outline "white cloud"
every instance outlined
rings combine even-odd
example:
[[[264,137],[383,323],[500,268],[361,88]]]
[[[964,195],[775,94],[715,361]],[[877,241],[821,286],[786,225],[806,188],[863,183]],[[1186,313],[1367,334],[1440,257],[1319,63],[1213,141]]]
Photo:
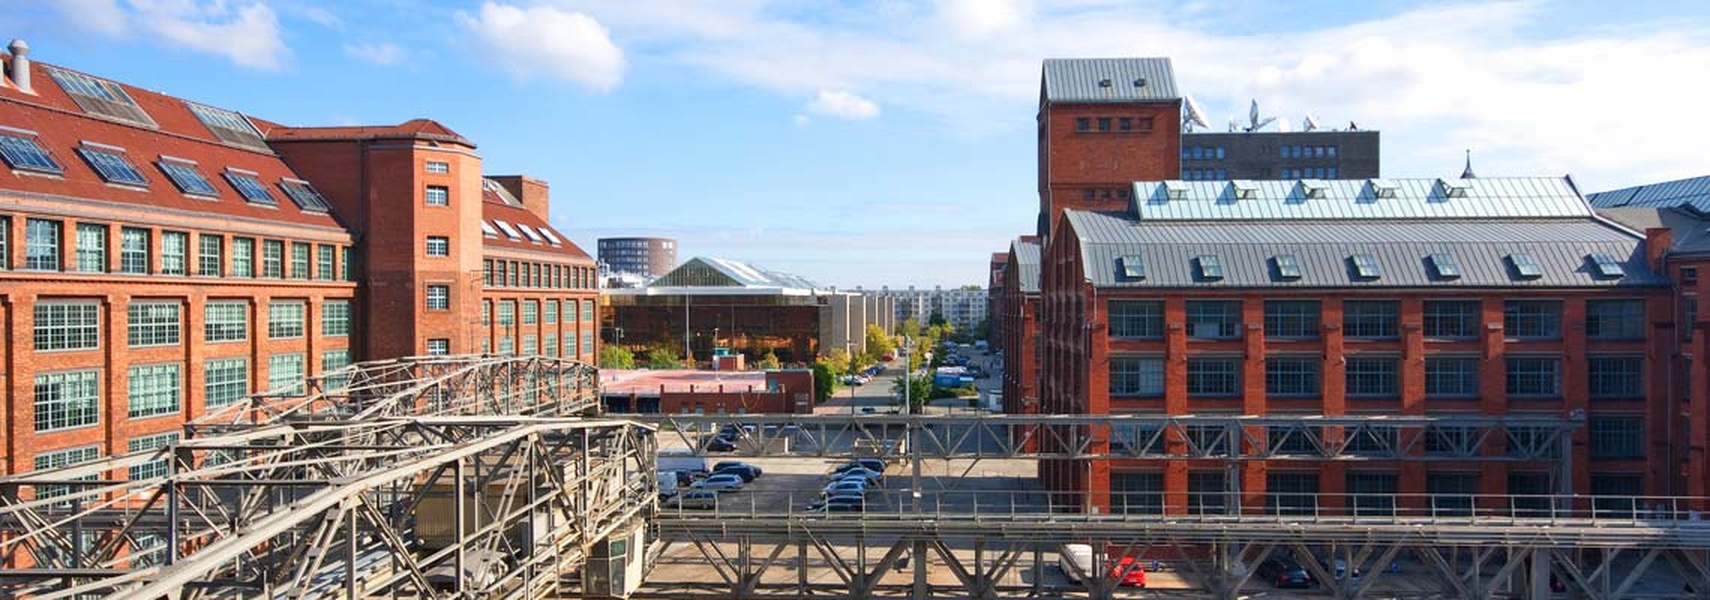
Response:
[[[938,0],[937,13],[952,32],[963,38],[980,39],[1017,28],[1031,19],[1032,3],[1027,0]]]
[[[610,91],[621,82],[625,68],[625,54],[612,40],[607,29],[592,17],[582,13],[548,6],[519,7],[486,1],[476,17],[460,10],[456,15],[457,21],[493,52],[495,60],[520,80],[542,75],[570,81],[598,91]]]
[[[804,114],[797,113],[792,118],[792,122],[798,127],[806,127],[811,123],[811,119]]]
[[[807,112],[824,116],[853,120],[869,119],[877,116],[880,111],[879,106],[870,100],[846,91],[821,90],[803,107]]]
[[[203,3],[192,0],[129,0],[135,25],[170,45],[222,56],[241,66],[266,69],[278,69],[283,67],[289,52],[282,39],[277,14],[266,4],[258,1],[230,2],[219,0]]]
[[[1710,136],[1710,120],[1690,118],[1700,111],[1697,79],[1681,74],[1710,72],[1710,30],[1689,16],[1663,22],[1575,24],[1544,1],[1483,2],[1418,8],[1362,22],[1277,28],[1264,25],[1287,7],[1258,3],[1245,10],[1206,10],[1205,5],[1083,0],[1033,0],[1029,2],[941,2],[924,18],[917,2],[814,12],[811,19],[772,0],[730,0],[713,5],[582,0],[576,5],[609,24],[662,62],[689,66],[726,79],[789,95],[856,89],[885,98],[886,108],[924,112],[971,130],[1032,128],[1041,58],[1069,56],[1171,56],[1179,88],[1201,101],[1215,127],[1257,98],[1265,111],[1298,121],[1308,111],[1326,126],[1354,121],[1383,133],[1385,175],[1426,176],[1459,172],[1461,149],[1471,146],[1481,175],[1575,175],[1586,190],[1703,173],[1697,141]]]
[[[378,42],[380,43],[348,44],[343,46],[344,53],[351,57],[381,66],[392,66],[402,63],[408,56],[408,51],[401,46],[388,42]]]
[[[85,31],[110,37],[116,37],[124,35],[129,31],[128,16],[124,9],[118,4],[118,0],[61,0],[54,5],[71,24]]]

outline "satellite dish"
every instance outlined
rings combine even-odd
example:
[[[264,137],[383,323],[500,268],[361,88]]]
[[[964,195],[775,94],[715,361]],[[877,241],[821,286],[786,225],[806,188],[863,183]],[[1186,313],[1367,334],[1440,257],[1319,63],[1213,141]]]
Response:
[[[1251,102],[1249,114],[1249,126],[1244,130],[1247,132],[1256,132],[1275,121],[1277,117],[1261,117],[1258,105],[1256,99]]]
[[[1315,119],[1312,115],[1306,115],[1303,119],[1303,131],[1308,131],[1308,132],[1317,130],[1319,126]]]
[[[1193,131],[1196,126],[1202,128],[1210,128],[1209,123],[1201,109],[1191,96],[1184,96],[1183,119],[1183,128],[1187,131]]]

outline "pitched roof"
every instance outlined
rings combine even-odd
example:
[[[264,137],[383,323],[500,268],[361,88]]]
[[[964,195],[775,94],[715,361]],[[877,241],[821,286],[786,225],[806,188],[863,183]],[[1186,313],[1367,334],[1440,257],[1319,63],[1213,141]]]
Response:
[[[63,171],[57,176],[22,175],[11,169],[0,169],[0,193],[25,193],[98,200],[160,209],[165,213],[210,214],[343,229],[332,214],[302,210],[277,186],[282,179],[302,179],[267,147],[224,142],[191,109],[193,102],[102,78],[94,78],[99,84],[117,86],[152,123],[133,122],[86,112],[51,73],[81,79],[91,76],[57,66],[37,62],[32,64],[34,96],[10,86],[0,86],[0,126],[22,131],[0,131],[9,134],[35,138]],[[147,182],[146,188],[108,184],[76,151],[87,142],[121,148],[127,161]],[[185,195],[157,165],[165,157],[194,162],[199,173],[218,192],[215,198]],[[228,168],[252,172],[278,202],[273,206],[248,203],[222,175]]]
[[[694,257],[649,283],[649,288],[677,287],[722,287],[745,288],[760,290],[813,291],[823,289],[818,284],[795,275],[764,269],[744,262],[714,257]]]
[[[1011,253],[1014,257],[1010,267],[1016,270],[1019,289],[1022,293],[1040,293],[1040,263],[1041,249],[1039,241],[1022,238],[1012,242]]]
[[[1410,220],[1294,220],[1282,225],[1274,221],[1134,221],[1119,214],[1066,211],[1067,224],[1079,241],[1087,277],[1098,286],[1148,288],[1242,288],[1246,287],[1353,288],[1603,287],[1667,285],[1666,278],[1646,266],[1642,239],[1629,231],[1591,217],[1576,219],[1497,218]],[[1610,254],[1624,269],[1623,276],[1606,278],[1597,276],[1591,255]],[[1540,265],[1537,278],[1520,277],[1511,261],[1523,253]],[[1432,255],[1448,255],[1458,268],[1459,277],[1439,277]],[[1355,255],[1369,255],[1379,271],[1377,277],[1357,277]],[[1292,256],[1299,269],[1299,277],[1284,277],[1278,267],[1277,256]],[[1220,278],[1205,277],[1200,270],[1202,257],[1213,256],[1223,272]],[[1139,265],[1144,277],[1129,277],[1123,268]]]
[[[1174,80],[1173,69],[1169,58],[1105,58],[1101,59],[1046,59],[1042,64],[1041,103],[1086,103],[1165,102],[1179,99]]]
[[[1135,182],[1131,211],[1135,218],[1148,221],[1186,220],[1297,219],[1544,218],[1585,218],[1594,213],[1566,178],[1532,178],[1315,180],[1153,181]]]
[[[1668,252],[1672,255],[1710,255],[1710,214],[1700,213],[1689,205],[1677,207],[1626,207],[1598,209],[1598,214],[1636,230],[1642,231],[1653,228],[1669,228],[1671,235],[1671,245]]]
[[[1649,184],[1589,194],[1587,198],[1593,206],[1600,208],[1639,207],[1670,207],[1688,205],[1701,212],[1710,212],[1710,175],[1678,180]]]
[[[266,122],[262,123],[262,132],[270,142],[384,139],[418,139],[456,143],[473,148],[474,143],[445,126],[430,119],[417,118],[397,125],[371,126],[290,127]]]
[[[483,179],[482,225],[483,231],[483,246],[490,248],[508,248],[562,255],[568,258],[592,261],[591,256],[564,235],[524,207],[499,185],[491,180]]]

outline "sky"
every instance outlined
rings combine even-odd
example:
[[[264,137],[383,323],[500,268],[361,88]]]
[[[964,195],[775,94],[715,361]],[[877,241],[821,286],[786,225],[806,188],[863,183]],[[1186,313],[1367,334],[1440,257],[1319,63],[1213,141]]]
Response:
[[[552,223],[591,253],[599,236],[654,235],[678,238],[681,261],[697,255],[732,258],[844,288],[985,284],[988,257],[1035,227],[1037,208],[1035,127],[1040,63],[1043,58],[1169,56],[1179,88],[1202,105],[1215,126],[1241,114],[1255,98],[1266,114],[1382,130],[1382,172],[1387,178],[1458,175],[1468,148],[1480,176],[1571,176],[1587,192],[1710,173],[1700,141],[1710,138],[1710,119],[1700,118],[1710,86],[1710,2],[1530,0],[1454,3],[1396,1],[869,0],[10,0],[0,12],[0,36],[27,39],[33,58],[294,126],[393,124],[420,117],[436,119],[477,143],[488,174],[529,174],[552,184]]]

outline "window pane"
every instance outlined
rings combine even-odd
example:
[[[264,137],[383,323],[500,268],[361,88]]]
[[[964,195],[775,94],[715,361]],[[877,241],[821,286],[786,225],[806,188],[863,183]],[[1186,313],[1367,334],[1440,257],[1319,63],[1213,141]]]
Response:
[[[1188,333],[1190,337],[1205,339],[1231,339],[1239,336],[1241,321],[1241,303],[1237,300],[1195,301],[1191,300],[1186,303]]]
[[[1265,314],[1265,331],[1266,337],[1305,339],[1317,338],[1319,334],[1321,313],[1318,300],[1268,300],[1264,302]]]
[[[209,359],[205,362],[204,381],[204,389],[207,408],[223,407],[237,402],[249,394],[248,361],[244,358]]]
[[[1644,301],[1636,299],[1624,300],[1591,300],[1587,301],[1586,328],[1587,336],[1592,339],[1638,339],[1643,337]]]
[[[248,306],[245,301],[218,301],[205,304],[204,336],[207,343],[220,342],[243,341],[247,339],[247,328]]]
[[[1392,300],[1377,300],[1361,301],[1352,300],[1344,302],[1344,315],[1343,328],[1345,337],[1372,339],[1394,339],[1398,337],[1399,323],[1399,302]]]
[[[176,364],[133,366],[128,371],[129,390],[128,405],[128,416],[133,419],[172,414],[180,412],[181,368]]]
[[[1399,359],[1392,357],[1360,357],[1346,357],[1346,395],[1352,398],[1393,398],[1399,396]]]
[[[1555,398],[1560,396],[1561,370],[1561,360],[1557,357],[1539,357],[1511,356],[1506,359],[1507,365],[1507,373],[1506,382],[1508,395],[1516,397]]]
[[[1426,337],[1445,339],[1463,339],[1476,337],[1481,327],[1481,303],[1476,300],[1425,300],[1423,304],[1423,332]]]
[[[1427,398],[1475,398],[1479,392],[1479,359],[1475,357],[1443,356],[1427,356],[1425,363],[1425,392]]]
[[[38,374],[35,379],[33,403],[34,431],[43,432],[93,425],[99,423],[99,371],[85,371]]]
[[[1275,397],[1316,397],[1320,395],[1320,386],[1322,362],[1318,357],[1271,357],[1266,360],[1266,394]]]
[[[132,347],[175,345],[180,342],[180,305],[176,303],[150,302],[133,302],[128,307],[128,345]]]
[[[1504,327],[1508,337],[1523,339],[1555,339],[1560,337],[1561,317],[1561,302],[1552,300],[1509,300],[1504,302]]]
[[[80,223],[77,226],[76,255],[76,271],[98,273],[107,272],[107,239],[108,229],[105,225]]]
[[[34,348],[39,351],[66,350],[88,350],[99,348],[100,313],[99,304],[92,302],[40,302],[34,308],[34,327],[33,336]]]
[[[1120,301],[1114,300],[1109,302],[1109,311],[1112,337],[1140,339],[1161,339],[1163,335],[1163,301]]]
[[[1187,365],[1187,390],[1190,397],[1226,397],[1239,396],[1241,392],[1240,377],[1240,360],[1232,358],[1189,357]]]
[[[1160,357],[1140,357],[1118,356],[1110,359],[1110,372],[1109,377],[1110,395],[1114,396],[1157,397],[1164,395],[1164,360]]]

